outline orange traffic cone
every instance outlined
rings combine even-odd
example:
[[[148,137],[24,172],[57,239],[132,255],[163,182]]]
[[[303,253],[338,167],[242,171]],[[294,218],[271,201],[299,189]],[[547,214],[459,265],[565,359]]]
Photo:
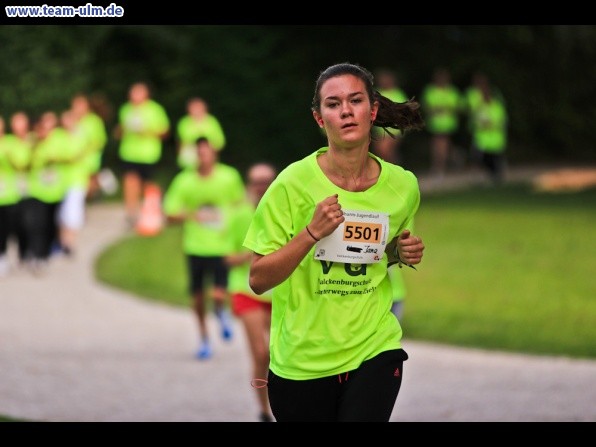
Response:
[[[145,189],[144,199],[139,218],[136,226],[136,230],[139,235],[146,236],[154,236],[160,233],[163,227],[164,221],[161,205],[161,191],[158,185],[148,185]]]

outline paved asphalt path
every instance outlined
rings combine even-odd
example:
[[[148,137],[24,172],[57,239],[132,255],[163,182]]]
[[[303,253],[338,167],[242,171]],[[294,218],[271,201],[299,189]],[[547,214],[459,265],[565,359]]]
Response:
[[[196,347],[196,327],[191,311],[144,300],[96,282],[93,275],[94,258],[109,244],[126,235],[123,210],[119,204],[93,204],[88,207],[87,223],[81,235],[80,248],[74,259],[55,258],[41,278],[16,268],[8,277],[0,278],[0,414],[37,421],[76,422],[122,421],[129,422],[248,422],[257,420],[257,405],[251,385],[249,359],[240,325],[235,321],[235,337],[227,343],[216,337],[214,358],[203,363],[192,357]],[[550,422],[595,422],[596,416],[596,361],[530,356],[452,347],[407,340],[407,333],[403,345],[411,357],[405,364],[403,385],[391,419],[395,422]],[[433,184],[421,182],[421,187],[430,189]]]

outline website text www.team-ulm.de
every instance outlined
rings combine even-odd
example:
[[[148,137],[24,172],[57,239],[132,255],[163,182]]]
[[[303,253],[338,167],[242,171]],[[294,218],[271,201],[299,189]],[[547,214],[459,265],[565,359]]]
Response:
[[[21,5],[5,6],[5,13],[8,18],[67,18],[71,17],[92,18],[103,17],[108,18],[119,17],[123,17],[124,13],[124,8],[114,3],[104,7],[89,3],[80,6],[60,5],[47,5],[47,4],[36,6]]]

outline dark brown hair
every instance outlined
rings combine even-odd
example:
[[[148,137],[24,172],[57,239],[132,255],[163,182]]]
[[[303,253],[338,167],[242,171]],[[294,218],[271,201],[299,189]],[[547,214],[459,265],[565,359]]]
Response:
[[[321,103],[320,92],[322,85],[328,80],[332,78],[344,75],[352,75],[362,80],[372,106],[375,100],[379,103],[377,115],[373,125],[384,129],[389,135],[394,136],[387,128],[398,129],[403,132],[410,130],[420,129],[424,127],[424,121],[420,112],[420,104],[413,98],[403,103],[395,102],[379,93],[374,87],[374,76],[366,69],[356,64],[348,63],[340,63],[330,66],[321,72],[316,82],[314,94],[311,107],[313,111],[320,112],[320,107]]]

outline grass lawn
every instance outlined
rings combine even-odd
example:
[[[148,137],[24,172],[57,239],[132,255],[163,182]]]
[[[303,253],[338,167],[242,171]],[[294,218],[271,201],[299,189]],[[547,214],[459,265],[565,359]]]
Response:
[[[169,226],[156,237],[142,237],[134,235],[129,236],[106,249],[96,260],[96,274],[98,279],[106,283],[149,299],[164,301],[174,305],[189,306],[189,295],[187,291],[186,260],[181,250],[181,226]]]
[[[426,246],[424,259],[417,271],[405,269],[404,274],[408,292],[402,324],[405,338],[472,347],[596,359],[596,189],[573,193],[536,193],[527,185],[509,185],[498,188],[475,188],[471,190],[423,195],[420,210],[416,219],[416,233],[422,236]],[[106,249],[97,260],[97,276],[99,280],[147,298],[165,301],[174,305],[189,306],[186,285],[185,261],[180,249],[180,227],[169,227],[161,235],[151,238],[131,236]]]
[[[29,422],[26,420],[20,419],[7,416],[3,415],[0,415],[0,422]]]

